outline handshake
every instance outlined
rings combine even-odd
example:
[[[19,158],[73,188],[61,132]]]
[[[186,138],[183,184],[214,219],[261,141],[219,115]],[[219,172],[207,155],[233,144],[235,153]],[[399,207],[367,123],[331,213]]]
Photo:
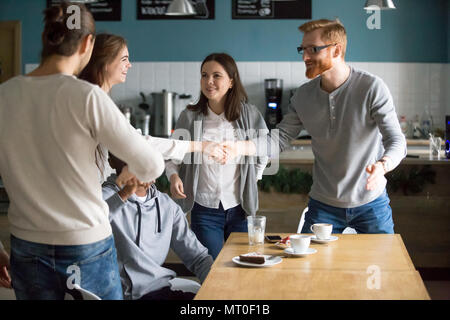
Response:
[[[217,163],[224,164],[238,156],[245,155],[252,155],[256,153],[256,147],[252,141],[225,141],[220,143],[208,141],[204,141],[202,142],[194,142],[194,151],[198,152],[202,152]],[[178,199],[182,199],[186,198],[186,194],[184,192],[184,186],[182,181],[177,173],[175,173],[170,176],[170,191],[173,198]]]
[[[254,153],[255,149],[254,144],[248,141],[225,141],[220,143],[209,141],[198,142],[201,143],[201,151],[199,146],[195,147],[196,151],[200,151],[207,155],[211,159],[220,164],[225,164],[238,156],[243,155],[249,155]]]

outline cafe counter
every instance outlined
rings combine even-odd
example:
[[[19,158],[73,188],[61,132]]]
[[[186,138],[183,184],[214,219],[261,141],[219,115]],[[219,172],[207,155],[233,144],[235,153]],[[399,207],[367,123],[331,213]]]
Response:
[[[402,160],[401,164],[412,165],[450,165],[450,160],[445,158],[444,150],[441,150],[441,154],[439,158],[437,156],[431,157],[430,156],[428,140],[407,140],[407,157]],[[311,140],[293,140],[291,143],[291,148],[280,153],[279,162],[280,164],[289,165],[310,165],[314,163],[314,156],[311,147]]]

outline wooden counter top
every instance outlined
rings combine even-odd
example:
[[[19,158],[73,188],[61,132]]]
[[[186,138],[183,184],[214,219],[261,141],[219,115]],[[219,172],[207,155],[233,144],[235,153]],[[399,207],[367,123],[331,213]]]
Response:
[[[429,145],[429,140],[419,139],[406,139],[407,143],[407,146],[424,146],[428,147]],[[311,145],[311,140],[309,139],[295,139],[297,140],[292,140],[291,143],[293,145],[301,145],[299,146]],[[446,145],[445,144],[445,142],[443,138],[442,140],[442,146]]]
[[[314,156],[312,152],[310,140],[296,140],[291,149],[283,151],[280,155],[279,160],[280,164],[284,164],[291,165],[300,164],[302,165],[307,164],[309,165],[314,163]],[[436,156],[430,159],[429,154],[429,149],[428,144],[425,146],[408,144],[408,155],[415,156],[414,158],[407,157],[403,159],[400,165],[446,165],[450,164],[450,160],[445,158],[445,154],[443,150],[441,150],[441,156],[438,160]]]

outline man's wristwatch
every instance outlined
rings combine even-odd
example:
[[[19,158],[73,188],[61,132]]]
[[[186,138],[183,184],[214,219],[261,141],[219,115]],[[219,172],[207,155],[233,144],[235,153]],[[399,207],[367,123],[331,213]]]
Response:
[[[385,175],[389,170],[389,161],[385,159],[381,159],[376,162],[378,162],[382,163],[383,168],[385,172],[384,171]]]

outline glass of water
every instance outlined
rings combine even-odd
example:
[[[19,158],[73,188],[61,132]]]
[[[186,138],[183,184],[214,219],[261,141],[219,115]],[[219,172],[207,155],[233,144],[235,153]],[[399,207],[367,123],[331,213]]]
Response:
[[[248,216],[247,219],[248,223],[248,227],[249,245],[257,245],[264,244],[264,236],[266,224],[266,217],[264,216]]]
[[[440,159],[440,152],[442,140],[440,137],[434,137],[434,136],[430,134],[429,143],[429,158],[430,160],[435,159]]]

